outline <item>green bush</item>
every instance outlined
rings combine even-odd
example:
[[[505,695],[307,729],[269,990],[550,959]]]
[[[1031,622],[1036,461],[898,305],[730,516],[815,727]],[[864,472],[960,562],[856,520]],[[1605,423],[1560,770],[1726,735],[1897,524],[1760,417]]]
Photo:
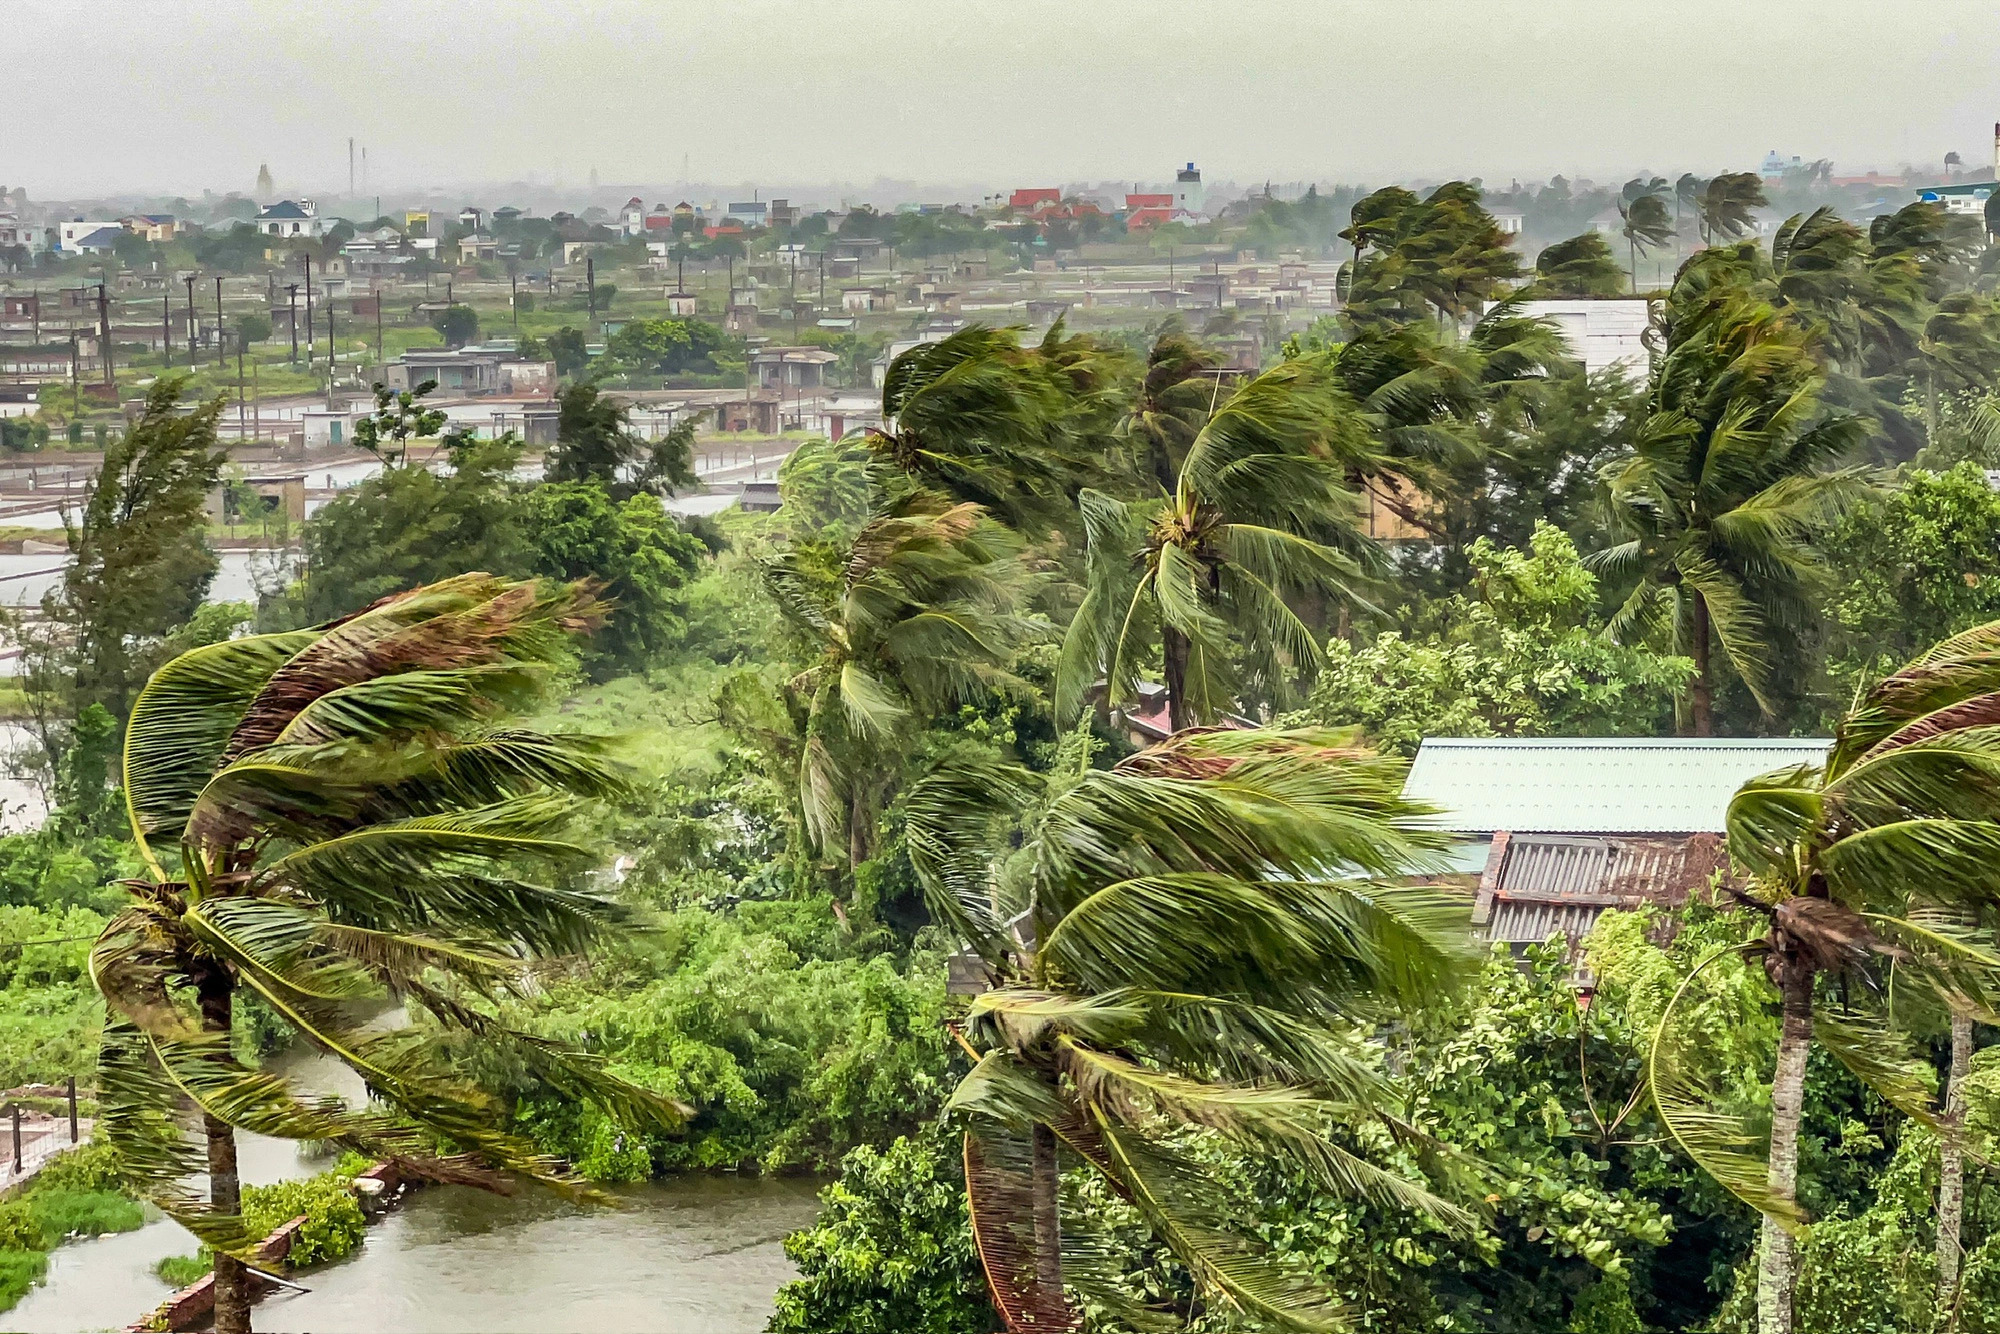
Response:
[[[136,1230],[144,1224],[144,1212],[136,1201],[111,1191],[43,1190],[32,1191],[27,1202],[40,1228],[45,1246],[53,1246],[72,1236],[89,1237]]]
[[[47,1256],[39,1250],[27,1249],[0,1249],[0,1310],[11,1309],[46,1274]]]
[[[840,1179],[821,1193],[822,1210],[816,1225],[786,1238],[785,1252],[801,1275],[778,1291],[770,1330],[783,1334],[982,1334],[998,1328],[972,1247],[961,1172],[948,1134],[935,1128],[918,1139],[898,1138],[886,1150],[858,1147],[844,1158]]]
[[[213,1267],[212,1253],[204,1246],[196,1255],[178,1255],[165,1257],[154,1263],[153,1272],[175,1289],[187,1287],[209,1273]]]
[[[0,1201],[0,1250],[40,1250],[46,1248],[41,1224],[27,1202],[21,1199]]]
[[[301,1214],[308,1220],[295,1236],[288,1262],[294,1267],[303,1267],[343,1257],[359,1247],[365,1235],[366,1220],[349,1186],[349,1178],[330,1171],[310,1178],[261,1186],[247,1186],[243,1191],[243,1215],[251,1233],[265,1235]]]
[[[60,1190],[83,1192],[119,1191],[124,1183],[123,1166],[115,1148],[106,1140],[94,1140],[63,1152],[46,1162],[33,1180],[32,1189],[37,1192]]]

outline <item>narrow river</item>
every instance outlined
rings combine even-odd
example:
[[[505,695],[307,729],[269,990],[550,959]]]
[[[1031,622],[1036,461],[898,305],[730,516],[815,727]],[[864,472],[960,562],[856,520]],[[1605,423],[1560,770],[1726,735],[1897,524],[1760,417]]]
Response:
[[[726,1177],[688,1177],[619,1191],[619,1207],[578,1206],[532,1188],[508,1198],[456,1186],[419,1190],[370,1228],[363,1248],[345,1260],[296,1275],[310,1292],[274,1295],[255,1308],[253,1327],[266,1334],[747,1334],[764,1329],[776,1288],[794,1274],[781,1248],[784,1235],[813,1221],[818,1185],[810,1180]],[[160,1257],[194,1252],[195,1239],[172,1220],[160,1219],[135,1232],[71,1244],[51,1253],[47,1281],[0,1318],[0,1329],[28,1334],[71,1334],[120,1329],[150,1311],[170,1290],[151,1270]],[[266,1182],[313,1174],[328,1164],[301,1158],[291,1143],[243,1135],[240,1153],[245,1181]],[[300,1083],[342,1093],[352,1076],[323,1060],[293,1065]]]

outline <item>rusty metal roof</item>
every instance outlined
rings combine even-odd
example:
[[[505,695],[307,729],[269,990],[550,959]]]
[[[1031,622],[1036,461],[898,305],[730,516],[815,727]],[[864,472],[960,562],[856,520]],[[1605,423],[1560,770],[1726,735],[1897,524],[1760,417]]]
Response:
[[[1491,833],[1503,830],[1577,834],[1722,832],[1728,802],[1738,787],[1751,777],[1797,764],[1819,765],[1831,742],[1822,738],[1428,738],[1422,744],[1405,783],[1404,795],[1442,808],[1441,826],[1464,833]]]
[[[1726,850],[1720,836],[1705,833],[1692,835],[1653,835],[1629,837],[1593,837],[1501,834],[1495,839],[1474,912],[1474,922],[1485,924],[1488,939],[1516,944],[1537,943],[1559,933],[1575,944],[1605,910],[1651,903],[1674,909],[1727,868]]]

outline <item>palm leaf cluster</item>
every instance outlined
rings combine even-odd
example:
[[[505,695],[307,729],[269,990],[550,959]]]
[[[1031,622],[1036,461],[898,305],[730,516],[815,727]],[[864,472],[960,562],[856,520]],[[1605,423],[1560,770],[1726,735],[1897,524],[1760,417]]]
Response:
[[[1022,347],[1019,329],[975,325],[903,353],[892,361],[884,379],[882,405],[886,428],[869,432],[868,442],[877,460],[914,484],[984,508],[1012,525],[1032,516],[1045,521],[1067,509],[1078,483],[1089,478],[1088,442],[1116,417],[1113,386],[1122,368],[1119,360],[1083,338],[1066,337],[1059,320],[1038,345]]]
[[[1750,888],[1739,896],[1767,922],[1761,937],[1747,947],[1785,999],[1769,1154],[1742,1119],[1717,1109],[1703,1077],[1701,1053],[1682,1025],[1689,985],[1663,1015],[1650,1063],[1655,1097],[1666,1128],[1721,1184],[1768,1216],[1767,1249],[1789,1255],[1787,1231],[1803,1220],[1796,1201],[1797,1125],[1806,1049],[1814,1041],[1890,1104],[1937,1127],[1933,1074],[1904,1036],[1912,1012],[1947,1010],[1992,1019],[2000,968],[1987,925],[2000,907],[2000,622],[1949,639],[1875,686],[1845,718],[1823,766],[1785,769],[1747,783],[1730,803],[1727,820],[1731,861]]]
[[[205,1164],[189,1116],[205,1124],[209,1141],[235,1127],[286,1138],[322,1140],[395,1161],[412,1174],[498,1185],[495,1169],[566,1185],[567,1173],[504,1128],[500,1107],[453,1068],[419,1029],[372,1024],[395,1001],[425,1007],[440,1024],[507,1047],[555,1088],[637,1123],[676,1124],[680,1109],[608,1075],[597,1062],[506,1026],[492,1004],[523,986],[537,957],[577,950],[619,917],[612,904],[576,886],[595,854],[572,836],[587,802],[618,787],[600,742],[506,726],[506,713],[536,697],[572,631],[592,626],[599,612],[588,592],[469,575],[391,598],[330,626],[221,642],[180,655],[156,673],[136,699],[125,738],[122,774],[130,824],[148,874],[124,883],[132,902],[107,925],[91,956],[92,973],[111,1010],[101,1057],[101,1128],[155,1200],[223,1252],[250,1245],[229,1199],[204,1204],[180,1184]],[[236,992],[254,993],[307,1043],[358,1071],[380,1103],[358,1111],[237,1063],[228,1041]]]
[[[864,859],[880,793],[882,762],[938,711],[974,701],[1009,683],[1005,668],[1016,648],[1043,630],[1022,606],[1030,580],[1018,537],[970,503],[952,503],[931,492],[917,491],[868,520],[834,566],[818,548],[796,545],[771,558],[764,566],[765,582],[789,624],[812,646],[813,662],[786,687],[801,741],[798,758],[798,797],[809,834],[822,849],[838,847],[844,834],[854,861]]]
[[[1697,663],[1694,729],[1705,735],[1708,725],[1710,634],[1760,705],[1770,708],[1773,631],[1803,626],[1810,616],[1808,593],[1821,565],[1810,539],[1867,487],[1863,471],[1831,466],[1854,450],[1865,432],[1859,417],[1822,409],[1823,379],[1808,332],[1716,270],[1690,267],[1659,315],[1658,345],[1632,453],[1606,470],[1610,498],[1630,537],[1600,557],[1605,570],[1631,580],[1631,590],[1613,624],[1618,633],[1663,631]]]
[[[1370,1026],[1440,993],[1454,977],[1466,905],[1445,892],[1391,882],[1426,863],[1439,838],[1399,795],[1401,768],[1342,733],[1188,731],[1107,771],[1087,772],[1048,803],[1027,847],[1025,948],[1001,929],[982,859],[963,850],[1009,793],[959,775],[921,784],[909,803],[912,854],[938,913],[966,933],[1000,985],[975,1000],[964,1035],[980,1059],[951,1102],[967,1129],[967,1171],[975,1234],[997,1305],[1013,1330],[1070,1328],[1073,1317],[1058,1280],[1107,1302],[1119,1291],[1087,1229],[1063,1234],[1054,1215],[1053,1156],[1056,1146],[1101,1175],[1187,1267],[1203,1304],[1317,1328],[1333,1318],[1320,1289],[1274,1265],[1229,1226],[1226,1191],[1188,1153],[1191,1129],[1279,1154],[1333,1189],[1463,1223],[1461,1211],[1339,1147],[1326,1132],[1341,1121],[1388,1115],[1394,1100],[1364,1037]]]
[[[1321,358],[1284,363],[1241,386],[1207,419],[1188,447],[1170,495],[1130,502],[1095,489],[1082,492],[1080,504],[1088,545],[1086,593],[1065,638],[1058,684],[1058,714],[1072,717],[1092,683],[1103,675],[1114,707],[1135,700],[1139,680],[1160,652],[1174,728],[1221,718],[1246,688],[1279,695],[1295,672],[1319,660],[1317,638],[1290,603],[1303,595],[1352,597],[1362,577],[1367,548],[1359,533],[1359,502],[1348,477],[1375,467],[1379,446],[1332,368]]]

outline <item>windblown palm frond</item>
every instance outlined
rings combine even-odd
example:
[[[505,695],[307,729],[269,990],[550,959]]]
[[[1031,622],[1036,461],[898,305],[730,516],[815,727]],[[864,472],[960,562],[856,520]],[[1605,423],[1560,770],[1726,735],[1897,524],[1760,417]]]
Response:
[[[1330,1190],[1425,1214],[1450,1230],[1470,1225],[1464,1208],[1341,1147],[1331,1132],[1358,1119],[1394,1122],[1395,1091],[1367,1037],[1370,1027],[1455,986],[1469,949],[1464,898],[1391,880],[1428,867],[1441,842],[1419,808],[1401,799],[1401,762],[1377,756],[1344,732],[1188,731],[1107,771],[1087,771],[1047,804],[1032,833],[1027,951],[990,956],[1001,984],[973,1002],[964,1034],[981,1058],[950,1104],[967,1129],[969,1195],[977,1243],[998,1306],[1011,1331],[1069,1327],[1075,1313],[1054,1304],[1053,1158],[1030,1151],[1040,1134],[1100,1174],[1190,1271],[1202,1302],[1302,1329],[1330,1328],[1339,1315],[1322,1288],[1278,1267],[1234,1226],[1218,1183],[1173,1144],[1190,1127],[1283,1158]],[[984,830],[982,784],[973,781],[956,800],[964,812],[946,819],[953,793],[933,792],[926,825],[978,843]],[[918,866],[940,915],[961,916],[966,882],[932,868],[977,858],[969,851]]]
[[[182,1108],[191,1105],[213,1142],[230,1128],[327,1141],[396,1161],[412,1173],[498,1186],[507,1171],[573,1189],[567,1170],[506,1129],[499,1108],[414,1030],[374,1031],[366,1021],[395,1000],[421,1005],[439,1023],[509,1047],[554,1086],[634,1123],[678,1124],[684,1109],[608,1075],[601,1062],[506,1027],[491,1005],[517,990],[538,954],[579,949],[621,917],[615,905],[576,886],[596,854],[575,839],[581,802],[622,789],[600,740],[546,735],[502,725],[561,661],[570,632],[596,624],[599,612],[588,592],[469,575],[391,598],[328,627],[219,643],[184,654],[161,668],[136,699],[124,741],[124,786],[131,829],[151,874],[125,883],[133,903],[107,926],[91,955],[91,973],[112,1012],[102,1057],[103,1129],[137,1179],[175,1216],[226,1255],[249,1246],[231,1197],[201,1202],[178,1184],[203,1163]],[[228,1052],[232,996],[244,989],[258,996],[305,1041],[355,1068],[384,1105],[378,1112],[296,1094],[282,1078],[241,1068]]]

